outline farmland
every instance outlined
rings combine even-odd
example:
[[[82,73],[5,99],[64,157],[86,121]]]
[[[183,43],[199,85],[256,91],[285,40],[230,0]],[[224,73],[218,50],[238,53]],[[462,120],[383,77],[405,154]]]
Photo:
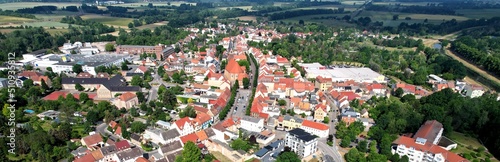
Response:
[[[482,18],[489,18],[497,16],[499,16],[500,10],[500,9],[463,9],[461,10],[457,10],[458,15],[459,14],[463,14],[463,16],[470,18],[475,18],[473,19]]]
[[[0,14],[0,25],[11,24],[20,23],[29,22],[36,21],[32,19],[18,17],[8,16],[1,16]]]
[[[446,21],[454,19],[458,21],[463,21],[469,19],[469,18],[462,16],[443,15],[421,14],[415,14],[401,13],[393,12],[373,11],[364,11],[356,17],[354,18],[356,19],[360,17],[370,17],[372,22],[379,21],[383,22],[385,26],[398,26],[400,23],[405,22],[410,24],[417,23],[422,23],[427,19],[429,24],[430,23],[438,24],[444,21],[445,20]],[[399,19],[397,20],[393,20],[393,15],[398,15]],[[411,18],[411,20],[405,20],[406,16],[407,17]]]
[[[140,2],[136,3],[128,3],[112,5],[115,6],[128,7],[135,8],[139,8],[143,7],[148,6],[149,2]],[[182,4],[186,4],[197,5],[194,3],[190,3],[182,1],[176,1],[174,2],[170,2],[170,7],[171,6],[180,6]],[[155,6],[169,6],[169,4],[166,2],[150,2]]]

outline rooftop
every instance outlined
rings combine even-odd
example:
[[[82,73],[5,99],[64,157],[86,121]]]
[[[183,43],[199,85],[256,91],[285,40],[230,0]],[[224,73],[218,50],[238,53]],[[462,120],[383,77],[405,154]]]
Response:
[[[295,129],[288,131],[288,135],[289,134],[296,137],[297,138],[305,142],[308,142],[313,140],[317,138],[316,136],[311,134],[300,128],[295,128]]]
[[[413,137],[414,138],[423,138],[428,140],[426,141],[434,142],[437,137],[439,133],[443,127],[443,125],[439,122],[435,120],[429,120],[424,123],[415,134]]]

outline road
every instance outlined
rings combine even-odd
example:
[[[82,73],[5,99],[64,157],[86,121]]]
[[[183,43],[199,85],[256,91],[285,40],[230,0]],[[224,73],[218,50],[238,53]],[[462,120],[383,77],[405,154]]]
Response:
[[[96,128],[96,133],[100,133],[102,135],[108,136],[112,136],[115,138],[113,139],[118,139],[122,140],[124,139],[120,137],[116,135],[115,135],[109,131],[107,129],[108,125],[106,123],[103,123],[99,124]],[[104,142],[106,142],[105,140]]]
[[[337,150],[337,147],[335,137],[334,140],[334,145],[333,147],[326,144],[326,138],[320,138],[318,141],[318,149],[322,151],[324,156],[324,160],[327,162],[344,162],[344,160],[340,154]]]
[[[246,109],[247,109],[249,98],[250,98],[251,90],[247,89],[240,89],[236,96],[234,105],[233,106],[230,111],[233,117],[241,117],[245,116]]]
[[[150,90],[149,93],[147,101],[149,103],[150,101],[154,101],[158,99],[158,93],[159,85],[161,85],[161,84],[167,87],[180,86],[184,88],[188,86],[189,85],[183,84],[170,83],[163,81],[163,78],[157,74],[156,70],[154,75],[153,76],[153,80],[149,83],[152,85]]]

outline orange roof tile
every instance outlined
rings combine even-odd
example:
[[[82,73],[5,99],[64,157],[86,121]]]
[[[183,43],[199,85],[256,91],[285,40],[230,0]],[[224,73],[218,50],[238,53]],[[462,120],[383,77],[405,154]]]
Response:
[[[229,59],[228,64],[226,66],[226,70],[230,73],[236,74],[243,73],[244,73],[244,71],[235,59]]]
[[[188,142],[189,141],[194,142],[192,143],[196,143],[198,139],[198,136],[194,133],[193,133],[180,137],[181,140],[184,144]]]
[[[430,152],[433,154],[441,154],[446,160],[444,161],[451,162],[467,162],[469,161],[452,152],[446,150],[437,145],[432,144],[431,142],[426,142],[424,145],[416,143],[416,140],[412,138],[403,136],[400,136],[398,139],[393,142],[394,143],[399,145],[403,145],[408,148],[412,147],[413,148],[420,151],[425,152]]]
[[[201,124],[209,121],[211,118],[209,115],[203,112],[198,112],[196,118],[197,121]]]
[[[208,139],[208,137],[205,131],[203,130],[196,132],[196,134],[198,138],[200,141],[204,141],[204,140]]]
[[[74,160],[74,162],[92,162],[96,160],[92,155],[93,154],[87,154],[83,156]]]
[[[308,127],[319,130],[328,130],[329,128],[329,126],[324,124],[311,121],[308,120],[304,120],[302,124],[302,126]]]
[[[127,92],[125,93],[123,93],[122,96],[121,94],[119,98],[121,99],[119,100],[126,101],[130,100],[136,97],[136,94],[135,93]]]
[[[183,130],[183,128],[186,122],[190,123],[192,121],[188,118],[190,117],[186,117],[182,118],[176,121],[175,123],[180,130]]]

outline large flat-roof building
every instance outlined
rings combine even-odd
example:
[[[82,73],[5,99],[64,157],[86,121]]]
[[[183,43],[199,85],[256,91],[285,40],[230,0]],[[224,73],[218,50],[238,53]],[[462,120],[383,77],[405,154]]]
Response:
[[[285,140],[285,146],[291,147],[291,151],[295,152],[299,157],[303,158],[309,156],[313,154],[317,151],[317,147],[318,141],[317,136],[311,134],[300,128],[295,128],[297,129],[289,130],[287,134]]]
[[[307,74],[306,75],[307,78],[315,78],[319,76],[323,77],[324,78],[332,78],[333,83],[334,82],[340,82],[349,80],[353,80],[357,82],[367,82],[371,83],[374,82],[381,83],[385,83],[387,82],[385,76],[374,71],[369,68],[339,68],[327,69],[320,67],[316,66],[308,67],[307,68],[303,66],[303,67]]]
[[[44,68],[51,67],[53,72],[57,73],[66,72],[72,72],[73,65],[78,64],[82,65],[82,70],[96,76],[95,68],[101,66],[110,66],[114,65],[119,66],[126,60],[130,60],[131,58],[130,56],[111,54],[87,55],[83,55],[75,54],[71,55],[67,54],[60,55],[54,54],[48,54],[50,55],[41,56],[36,58],[32,61],[35,68],[46,69]]]
[[[166,46],[161,44],[154,46],[133,45],[118,45],[116,48],[116,52],[119,54],[138,54],[149,53],[153,53],[156,55],[156,59],[161,60],[162,60],[168,57],[168,55],[169,55],[175,52],[174,48],[170,46]]]

